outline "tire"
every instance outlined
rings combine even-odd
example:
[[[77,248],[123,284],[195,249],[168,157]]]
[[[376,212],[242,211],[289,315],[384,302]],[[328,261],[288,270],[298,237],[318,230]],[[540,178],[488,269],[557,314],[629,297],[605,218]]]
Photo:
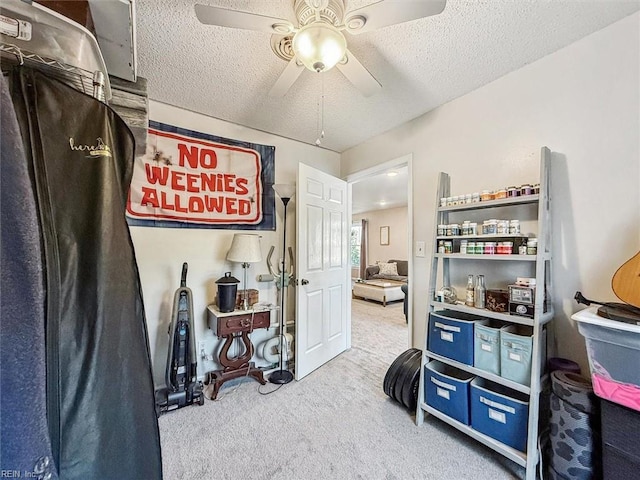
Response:
[[[412,371],[412,366],[417,358],[419,359],[422,352],[417,349],[413,349],[412,353],[408,356],[402,364],[396,376],[396,380],[392,390],[393,392],[393,398],[401,404],[403,404],[402,397],[402,391],[405,383],[409,381]]]
[[[422,357],[420,355],[410,367],[411,369],[411,375],[408,381],[405,381],[402,391],[402,402],[409,410],[414,411],[416,410],[420,375]]]
[[[398,371],[401,365],[411,353],[418,349],[408,349],[397,357],[388,369],[384,378],[383,385],[383,390],[386,395],[393,398],[393,389]]]

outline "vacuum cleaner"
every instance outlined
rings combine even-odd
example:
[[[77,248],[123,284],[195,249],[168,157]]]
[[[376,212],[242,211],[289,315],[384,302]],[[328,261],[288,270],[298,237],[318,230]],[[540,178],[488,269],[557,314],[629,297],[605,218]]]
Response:
[[[200,405],[204,405],[203,383],[197,380],[197,357],[193,324],[193,310],[192,293],[190,289],[186,287],[186,280],[188,265],[185,261],[182,266],[181,285],[175,292],[172,319],[168,329],[169,343],[165,377],[166,387],[156,390],[155,394],[157,415],[196,403]]]

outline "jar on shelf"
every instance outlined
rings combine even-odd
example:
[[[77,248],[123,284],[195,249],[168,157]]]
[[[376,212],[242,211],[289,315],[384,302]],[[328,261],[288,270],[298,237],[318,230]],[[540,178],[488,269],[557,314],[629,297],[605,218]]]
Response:
[[[491,219],[483,222],[482,230],[482,234],[485,235],[495,235],[497,232],[497,225],[498,221],[495,219]]]
[[[475,250],[476,246],[476,242],[472,241],[469,241],[468,240],[466,253],[469,255],[473,255],[477,252]]]
[[[449,196],[448,198],[447,196],[447,206],[452,206],[453,204],[453,197]]]
[[[502,242],[498,243],[496,250],[498,254],[512,254],[513,248],[513,242],[507,241],[506,242]]]
[[[520,189],[514,186],[511,186],[507,188],[507,196],[511,198],[514,197],[518,197],[520,194]]]
[[[438,253],[445,253],[445,249],[444,240],[439,240],[438,245]]]
[[[476,255],[477,254],[484,254],[484,242],[476,242],[474,251]]]
[[[470,221],[464,221],[462,224],[461,229],[461,233],[463,236],[467,236],[470,235]]]
[[[537,238],[532,238],[527,241],[527,255],[536,255],[537,253],[537,246],[538,242]]]
[[[515,235],[520,234],[520,224],[519,220],[511,220],[509,223],[509,234],[513,234]]]
[[[496,228],[497,233],[502,235],[509,234],[509,221],[507,220],[498,220],[497,225],[497,230]]]
[[[444,252],[445,254],[449,254],[453,253],[453,242],[449,240],[448,241],[444,241]]]
[[[507,198],[507,190],[503,188],[495,191],[495,199],[503,199]]]
[[[465,204],[471,204],[472,202],[472,194],[466,194],[464,198],[465,202]]]
[[[478,224],[475,222],[471,222],[469,225],[469,235],[470,235],[474,236],[478,234]]]
[[[447,233],[447,225],[443,224],[439,224],[437,227],[437,235],[440,236],[445,236]]]
[[[480,202],[480,194],[479,192],[475,192],[473,193],[472,194],[472,203],[476,203]]]
[[[520,187],[520,191],[521,195],[529,195],[533,194],[533,187],[529,184],[524,184]]]
[[[460,225],[458,224],[449,224],[447,228],[447,235],[454,236],[459,236],[460,234]]]
[[[483,201],[488,201],[493,199],[493,192],[492,192],[489,190],[483,190],[480,194],[480,200]]]
[[[489,255],[497,254],[496,253],[496,242],[485,242],[484,245],[484,254]]]
[[[539,194],[540,190],[540,184],[538,183],[533,185],[533,194]]]
[[[460,243],[460,254],[467,254],[468,242],[467,240],[462,240]]]
[[[447,199],[446,197],[442,197],[440,200],[440,206],[442,207],[447,206]]]

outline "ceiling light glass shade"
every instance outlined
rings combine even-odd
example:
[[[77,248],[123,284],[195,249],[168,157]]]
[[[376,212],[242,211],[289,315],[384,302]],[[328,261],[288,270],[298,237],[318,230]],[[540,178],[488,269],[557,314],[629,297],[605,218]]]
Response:
[[[331,25],[326,23],[312,23],[300,29],[293,38],[293,49],[298,59],[310,70],[317,72],[321,72],[326,71],[334,67],[345,55],[347,46],[345,38],[343,34]]]
[[[227,260],[240,263],[253,263],[260,262],[262,259],[259,239],[259,235],[255,234],[234,234],[231,247],[227,255]]]
[[[287,184],[273,184],[272,187],[281,199],[289,199],[293,197],[296,193],[296,189],[295,185]]]

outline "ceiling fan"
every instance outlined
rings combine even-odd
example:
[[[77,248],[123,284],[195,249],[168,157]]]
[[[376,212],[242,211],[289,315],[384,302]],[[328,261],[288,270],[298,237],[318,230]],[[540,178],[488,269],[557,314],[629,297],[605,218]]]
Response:
[[[336,66],[364,96],[371,96],[382,87],[379,83],[348,49],[343,31],[353,35],[441,13],[447,0],[383,0],[346,13],[345,0],[294,0],[293,6],[298,25],[296,26],[287,20],[213,6],[195,4],[196,16],[201,23],[226,27],[261,31],[273,34],[271,42],[272,49],[277,56],[289,63],[270,91],[269,96],[283,97],[305,68],[318,73],[327,71]]]

